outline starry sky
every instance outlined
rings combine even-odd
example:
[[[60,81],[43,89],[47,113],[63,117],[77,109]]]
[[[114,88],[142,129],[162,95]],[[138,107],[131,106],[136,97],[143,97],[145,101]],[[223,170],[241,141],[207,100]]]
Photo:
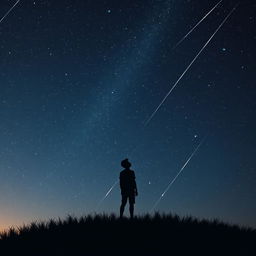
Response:
[[[145,122],[156,108],[192,60],[237,2],[233,0],[224,0],[176,49],[172,47],[219,1],[191,0],[121,0],[64,0],[60,1],[42,0],[21,0],[0,24],[0,189],[0,229],[23,224],[31,221],[97,212],[119,213],[120,197],[119,187],[115,186],[107,198],[98,206],[100,201],[119,176],[121,160],[128,157],[136,174],[139,195],[136,200],[136,213],[147,213],[204,137],[208,135],[201,147],[155,209],[161,212],[173,212],[182,215],[192,214],[201,218],[219,218],[224,221],[256,227],[256,166],[254,160],[256,152],[256,100],[255,76],[256,42],[256,2],[246,0],[241,3],[205,49],[167,99],[147,126]],[[0,9],[1,18],[15,4],[16,0],[1,0]]]

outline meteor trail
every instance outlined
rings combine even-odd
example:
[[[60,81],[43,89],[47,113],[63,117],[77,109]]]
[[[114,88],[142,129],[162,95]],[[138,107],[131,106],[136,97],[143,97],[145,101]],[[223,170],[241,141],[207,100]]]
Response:
[[[170,188],[174,183],[179,176],[191,160],[197,152],[201,146],[204,142],[207,137],[207,135],[199,144],[192,153],[187,160],[180,170],[177,174],[168,185],[159,198],[156,202],[151,210],[151,212],[153,211],[162,199],[166,193],[167,193]]]
[[[8,11],[0,20],[0,23],[4,20],[15,7],[20,1],[21,0],[18,0]]]
[[[117,184],[118,182],[118,180],[115,181],[115,182],[107,192],[104,197],[100,200],[97,206],[97,209],[100,207],[103,202],[111,192]]]
[[[155,115],[166,100],[168,97],[179,83],[184,76],[194,63],[207,46],[211,41],[213,38],[222,27],[225,23],[227,20],[236,9],[238,5],[237,3],[234,7],[228,14],[215,31],[212,35],[204,45],[184,71],[175,83],[167,94],[163,99],[158,106],[147,120],[144,125],[145,126],[147,126]]]
[[[192,33],[209,15],[216,9],[223,0],[221,0],[205,15],[189,32],[186,35],[178,41],[172,49],[174,50],[176,48]]]

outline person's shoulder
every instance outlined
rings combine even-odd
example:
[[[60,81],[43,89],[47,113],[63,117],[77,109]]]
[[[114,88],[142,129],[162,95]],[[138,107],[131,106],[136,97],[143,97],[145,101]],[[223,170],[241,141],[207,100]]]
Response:
[[[135,172],[132,170],[130,170],[130,174],[135,176]]]
[[[120,175],[124,174],[125,172],[125,170],[122,170],[120,173]]]

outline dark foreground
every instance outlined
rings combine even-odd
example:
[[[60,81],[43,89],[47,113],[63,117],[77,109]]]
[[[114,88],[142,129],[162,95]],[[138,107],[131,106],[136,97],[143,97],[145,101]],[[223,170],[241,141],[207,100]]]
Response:
[[[0,250],[2,255],[32,255],[36,256],[41,255],[111,255],[155,255],[231,255],[256,256],[256,231],[236,226],[231,226],[215,221],[210,222],[205,220],[199,221],[190,217],[180,219],[178,216],[156,214],[151,217],[148,215],[136,218],[132,220],[126,219],[118,219],[115,215],[108,216],[104,215],[98,216],[86,216],[79,219],[70,217],[65,220],[50,221],[46,223],[33,223],[29,226],[25,226],[15,230],[12,229],[5,233],[1,233]]]

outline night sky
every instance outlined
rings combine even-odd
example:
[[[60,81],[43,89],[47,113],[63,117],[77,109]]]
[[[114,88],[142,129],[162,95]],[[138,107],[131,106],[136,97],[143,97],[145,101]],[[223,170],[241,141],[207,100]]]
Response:
[[[62,217],[72,214],[76,216],[94,212],[119,213],[120,197],[119,186],[115,187],[104,201],[98,206],[99,202],[118,178],[121,170],[120,161],[128,157],[136,174],[139,195],[136,199],[135,212],[141,214],[149,212],[168,184],[172,180],[201,141],[206,137],[205,141],[154,210],[208,218],[219,218],[224,221],[256,227],[256,166],[255,161],[256,149],[256,90],[255,86],[256,32],[256,1],[243,0],[185,75],[146,127],[145,123],[192,60],[238,1],[224,0],[176,49],[172,47],[219,1],[207,0],[124,0],[120,1],[108,0],[21,0],[0,24],[0,207],[0,229],[23,224],[31,221]],[[1,0],[0,9],[1,18],[15,4],[16,0]]]

